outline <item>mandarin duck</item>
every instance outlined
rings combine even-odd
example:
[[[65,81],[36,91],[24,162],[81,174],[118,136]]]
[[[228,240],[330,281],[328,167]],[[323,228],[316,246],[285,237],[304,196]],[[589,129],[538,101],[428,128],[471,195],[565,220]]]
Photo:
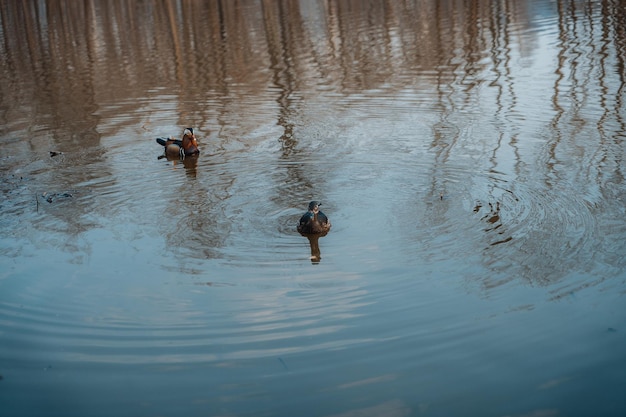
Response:
[[[160,145],[164,146],[164,154],[169,157],[180,157],[184,158],[185,156],[198,155],[199,151],[197,141],[192,128],[186,128],[183,133],[182,141],[172,138],[157,138],[156,140]]]

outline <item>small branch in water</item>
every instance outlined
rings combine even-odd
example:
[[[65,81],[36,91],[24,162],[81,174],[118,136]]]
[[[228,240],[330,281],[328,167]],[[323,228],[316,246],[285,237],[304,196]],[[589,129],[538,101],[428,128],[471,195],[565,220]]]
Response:
[[[278,357],[279,362],[282,364],[285,369],[285,370],[289,371],[289,369],[287,365],[284,360],[280,357]]]
[[[36,211],[38,214],[39,206],[38,195],[36,194],[35,193],[36,201]]]

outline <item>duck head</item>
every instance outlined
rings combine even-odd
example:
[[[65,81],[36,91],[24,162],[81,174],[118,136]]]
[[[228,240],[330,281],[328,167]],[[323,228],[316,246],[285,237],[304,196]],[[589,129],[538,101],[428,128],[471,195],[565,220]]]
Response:
[[[309,211],[315,213],[316,215],[319,211],[319,206],[321,206],[321,202],[315,201],[311,201],[309,204],[308,209]]]

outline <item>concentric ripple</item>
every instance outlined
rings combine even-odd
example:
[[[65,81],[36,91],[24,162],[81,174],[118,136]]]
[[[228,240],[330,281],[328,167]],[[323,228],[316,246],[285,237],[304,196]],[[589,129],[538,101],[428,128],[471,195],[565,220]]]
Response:
[[[588,201],[571,190],[544,186],[538,181],[514,180],[501,173],[467,171],[462,168],[445,169],[445,177],[437,191],[422,195],[413,202],[419,215],[419,223],[414,232],[415,245],[413,250],[431,261],[449,259],[480,259],[482,264],[498,278],[502,273],[509,279],[523,278],[532,282],[544,284],[558,280],[568,271],[593,260],[594,252],[591,247],[601,240],[597,234],[597,220]]]

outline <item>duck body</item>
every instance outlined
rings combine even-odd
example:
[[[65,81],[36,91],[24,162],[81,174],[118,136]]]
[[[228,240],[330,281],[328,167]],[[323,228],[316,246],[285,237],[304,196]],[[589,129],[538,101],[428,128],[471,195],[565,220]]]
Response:
[[[298,232],[303,235],[326,235],[331,228],[331,224],[327,216],[319,210],[320,202],[312,201],[309,205],[308,211],[301,217],[297,229]]]
[[[156,141],[164,147],[164,154],[168,157],[180,157],[184,158],[185,156],[198,155],[199,151],[197,141],[192,128],[186,128],[183,133],[183,138],[179,140],[172,138],[157,138]]]

